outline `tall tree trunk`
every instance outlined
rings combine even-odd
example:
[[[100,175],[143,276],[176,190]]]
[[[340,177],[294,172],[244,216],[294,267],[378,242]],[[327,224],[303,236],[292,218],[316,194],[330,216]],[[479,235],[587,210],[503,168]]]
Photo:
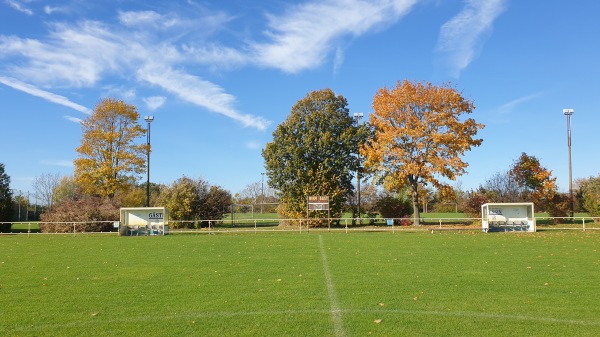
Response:
[[[412,194],[413,212],[413,225],[416,226],[420,225],[419,199],[418,194],[418,184],[417,180],[411,177],[409,180]]]

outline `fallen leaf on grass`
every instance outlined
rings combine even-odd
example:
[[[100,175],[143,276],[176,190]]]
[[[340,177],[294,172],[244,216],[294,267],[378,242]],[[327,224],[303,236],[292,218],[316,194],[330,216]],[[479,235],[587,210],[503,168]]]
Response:
[[[374,320],[374,323],[378,324],[382,322],[382,319],[378,319]]]
[[[379,303],[379,306],[383,307],[385,304],[383,303]]]

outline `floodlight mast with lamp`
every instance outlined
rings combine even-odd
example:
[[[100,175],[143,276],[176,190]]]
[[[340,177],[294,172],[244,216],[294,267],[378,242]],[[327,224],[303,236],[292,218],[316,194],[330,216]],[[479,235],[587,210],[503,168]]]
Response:
[[[153,120],[154,120],[154,116],[145,116],[144,119],[147,123],[147,172],[146,201],[146,207],[150,207],[150,125]]]
[[[567,118],[567,130],[568,150],[568,154],[569,176],[569,196],[570,200],[569,204],[570,204],[569,216],[573,221],[574,211],[574,201],[573,197],[572,178],[572,173],[571,150],[571,123],[570,121],[571,117],[574,113],[574,109],[563,109],[563,113]]]

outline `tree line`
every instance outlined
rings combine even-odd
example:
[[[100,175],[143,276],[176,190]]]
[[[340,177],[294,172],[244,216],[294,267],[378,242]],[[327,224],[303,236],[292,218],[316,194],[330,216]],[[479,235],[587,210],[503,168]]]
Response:
[[[188,220],[180,223],[188,228],[202,226],[201,220],[220,220],[233,204],[260,205],[262,210],[277,211],[282,219],[338,217],[348,210],[355,216],[409,217],[415,225],[420,223],[420,213],[432,199],[441,205],[449,203],[471,215],[479,214],[481,204],[488,202],[535,201],[537,210],[544,210],[555,216],[563,216],[569,209],[569,198],[557,191],[556,180],[536,157],[522,153],[507,171],[496,173],[477,188],[469,191],[461,191],[457,178],[466,173],[468,165],[461,156],[484,141],[476,136],[484,126],[468,116],[475,110],[474,101],[466,98],[448,82],[438,86],[425,82],[413,82],[404,80],[392,87],[379,89],[374,96],[368,120],[364,123],[351,115],[347,99],[329,89],[312,91],[294,105],[285,120],[277,126],[262,152],[266,171],[262,181],[250,184],[240,193],[235,195],[200,178],[183,177],[170,184],[150,184],[150,205],[168,207],[172,220]],[[150,145],[139,141],[147,132],[138,122],[140,116],[135,106],[113,99],[106,99],[99,102],[90,116],[82,122],[82,135],[73,176],[43,175],[35,179],[36,193],[47,205],[41,221],[72,221],[113,220],[118,217],[118,207],[140,207],[146,205],[145,185],[141,181],[146,169],[146,157],[151,151]],[[577,181],[577,208],[598,215],[600,195],[599,178],[591,177]],[[9,187],[10,179],[0,164],[0,220],[10,222],[14,198]],[[329,214],[322,211],[306,212],[308,196],[329,196]]]

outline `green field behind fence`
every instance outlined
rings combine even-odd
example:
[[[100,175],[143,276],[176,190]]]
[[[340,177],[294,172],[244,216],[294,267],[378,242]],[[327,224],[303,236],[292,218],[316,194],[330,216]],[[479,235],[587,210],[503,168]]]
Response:
[[[226,214],[222,220],[212,222],[210,227],[239,228],[243,228],[258,227],[262,228],[269,227],[277,227],[279,224],[279,218],[277,213],[235,213],[232,218],[231,214]],[[600,222],[595,222],[587,213],[574,213],[575,221],[568,218],[563,218],[553,222],[547,213],[536,213],[536,221],[539,230],[546,228],[550,229],[558,227],[565,228],[581,229],[584,222],[589,229],[596,229],[600,228]],[[480,226],[477,218],[469,218],[465,213],[421,213],[421,224],[426,225],[434,225],[439,224],[450,225],[467,226],[475,224],[474,227]],[[356,227],[373,225],[374,226],[386,226],[386,219],[378,216],[373,223],[363,214],[360,225],[356,218],[352,218],[351,213],[345,213],[339,221],[338,226],[349,226]],[[14,233],[26,233],[29,231],[35,233],[39,232],[39,222],[21,222],[12,224],[11,231]],[[171,220],[171,228],[176,227],[177,221]],[[333,221],[331,225],[337,225]]]
[[[121,237],[114,235],[0,235],[0,336],[173,336],[404,336],[500,336],[515,335],[538,336],[597,336],[600,326],[600,231],[558,231],[534,233],[408,232],[372,232],[347,234],[342,232],[293,232],[217,234],[181,234],[153,237]]]

